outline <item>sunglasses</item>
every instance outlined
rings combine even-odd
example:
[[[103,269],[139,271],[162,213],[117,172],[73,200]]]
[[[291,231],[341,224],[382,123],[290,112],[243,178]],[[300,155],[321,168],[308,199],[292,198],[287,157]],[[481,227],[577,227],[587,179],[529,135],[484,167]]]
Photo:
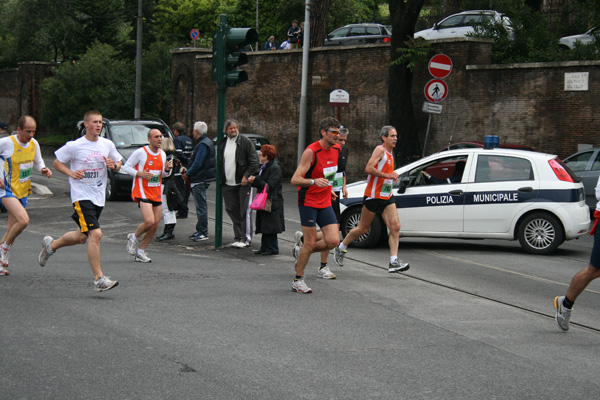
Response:
[[[340,131],[338,130],[332,129],[328,129],[328,131],[332,133],[334,135],[338,135]]]

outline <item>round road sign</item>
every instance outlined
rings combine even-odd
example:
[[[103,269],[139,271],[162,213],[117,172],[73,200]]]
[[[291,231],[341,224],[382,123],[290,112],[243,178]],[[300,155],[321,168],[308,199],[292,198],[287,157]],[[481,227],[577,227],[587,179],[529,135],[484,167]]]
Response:
[[[446,97],[448,93],[448,88],[445,82],[439,79],[431,79],[425,86],[424,93],[426,98],[430,101],[435,103],[442,102]]]
[[[445,78],[451,73],[453,65],[451,59],[447,56],[443,54],[438,54],[433,56],[429,62],[428,67],[430,73],[433,77],[438,78]]]
[[[196,40],[200,37],[199,30],[195,28],[190,31],[190,36],[192,40]]]

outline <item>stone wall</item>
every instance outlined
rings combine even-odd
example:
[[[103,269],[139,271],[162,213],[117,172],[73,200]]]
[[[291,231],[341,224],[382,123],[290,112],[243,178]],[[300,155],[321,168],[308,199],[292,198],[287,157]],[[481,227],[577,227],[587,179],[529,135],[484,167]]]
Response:
[[[449,88],[447,99],[442,104],[443,114],[433,114],[425,154],[431,154],[450,142],[477,140],[481,142],[486,134],[498,134],[502,142],[527,145],[564,157],[576,151],[579,143],[600,144],[600,122],[597,116],[600,110],[600,62],[539,63],[533,64],[491,65],[491,41],[487,39],[464,38],[432,42],[432,54],[443,53],[453,59],[454,69],[445,80]],[[378,130],[388,122],[387,79],[390,48],[387,44],[363,47],[320,48],[311,50],[307,101],[308,107],[306,144],[318,139],[318,123],[324,117],[337,115],[337,109],[329,107],[329,93],[336,89],[345,89],[350,95],[350,107],[341,109],[341,122],[350,128],[348,144],[350,149],[349,180],[364,178],[364,167],[375,145],[379,143]],[[242,68],[249,73],[250,81],[227,90],[226,117],[238,120],[242,131],[263,134],[277,147],[285,175],[290,177],[297,163],[302,54],[301,50],[248,53],[250,62]],[[211,51],[192,49],[179,49],[173,51],[173,84],[172,121],[181,120],[190,130],[194,120],[205,120],[209,126],[209,136],[216,136],[217,114],[217,86],[211,79]],[[424,144],[429,114],[422,112],[424,86],[431,78],[424,63],[416,68],[413,83],[413,102],[419,128],[419,143]],[[564,91],[564,76],[566,72],[589,72],[589,91]]]

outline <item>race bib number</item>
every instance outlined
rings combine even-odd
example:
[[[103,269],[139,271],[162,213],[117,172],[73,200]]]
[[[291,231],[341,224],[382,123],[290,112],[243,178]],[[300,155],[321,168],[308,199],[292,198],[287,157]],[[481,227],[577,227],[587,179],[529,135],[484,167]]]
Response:
[[[343,190],[344,174],[341,172],[337,172],[335,175],[332,185],[332,189],[337,192],[339,192]]]
[[[392,193],[393,183],[393,179],[385,179],[382,185],[381,189],[380,196],[384,198],[388,198],[390,197]]]
[[[19,183],[24,183],[30,181],[32,176],[33,170],[33,163],[25,163],[19,165]]]
[[[336,175],[337,169],[337,164],[336,166],[325,168],[324,167],[323,172],[324,178],[328,180],[330,186],[332,185]]]
[[[84,171],[84,175],[81,181],[86,184],[92,186],[96,186],[100,184],[105,174],[106,168],[104,163],[98,162],[93,162],[91,163],[86,163]]]
[[[151,170],[147,171],[149,172],[154,176],[148,180],[148,187],[155,187],[160,186],[161,182],[160,183],[161,173],[163,171],[157,170]]]

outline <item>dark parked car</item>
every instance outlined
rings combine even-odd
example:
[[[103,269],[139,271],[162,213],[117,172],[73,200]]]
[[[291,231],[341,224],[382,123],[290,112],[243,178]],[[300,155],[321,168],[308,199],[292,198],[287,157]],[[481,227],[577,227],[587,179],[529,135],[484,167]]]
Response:
[[[325,40],[324,44],[325,46],[346,45],[360,45],[382,43],[389,43],[391,40],[391,33],[384,25],[372,23],[362,23],[360,24],[351,24],[337,29],[330,33]]]
[[[570,156],[565,159],[564,162],[575,174],[582,182],[584,186],[586,204],[592,209],[595,209],[598,201],[595,194],[595,190],[600,174],[600,148],[594,148],[582,151],[581,151]]]
[[[112,141],[123,158],[123,164],[127,159],[135,150],[148,144],[148,131],[155,128],[160,130],[164,137],[169,137],[173,140],[173,135],[166,123],[159,119],[145,118],[147,119],[123,120],[115,120],[103,119],[103,127],[100,136],[104,137]],[[106,191],[106,199],[111,201],[116,199],[120,196],[129,196],[131,192],[133,177],[121,170],[117,173],[109,169]],[[82,120],[77,124],[77,129],[76,138],[85,135],[85,127]]]

